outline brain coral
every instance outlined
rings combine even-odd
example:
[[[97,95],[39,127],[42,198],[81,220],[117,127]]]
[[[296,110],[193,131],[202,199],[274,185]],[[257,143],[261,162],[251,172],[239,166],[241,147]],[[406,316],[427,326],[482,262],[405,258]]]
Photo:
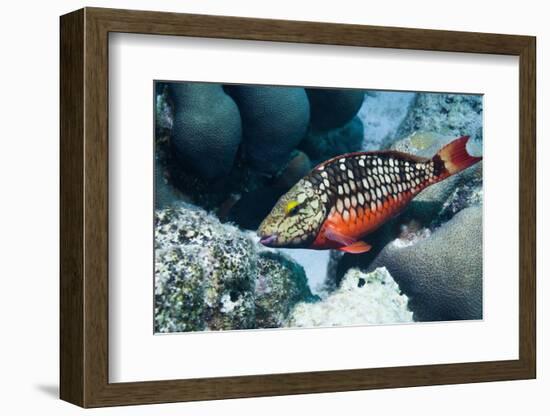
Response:
[[[342,126],[351,120],[357,113],[363,103],[364,95],[364,91],[360,90],[327,89],[325,88],[307,88],[306,91],[310,104],[311,110],[311,124],[314,130],[325,131]]]
[[[303,88],[275,88],[267,86],[240,86],[225,86],[226,91],[234,98],[239,107],[242,121],[246,155],[251,166],[260,171],[273,174],[286,164],[291,153],[302,139],[306,133],[309,122],[310,112],[308,99]]]
[[[171,143],[178,161],[186,170],[191,171],[206,179],[214,179],[228,174],[232,168],[238,147],[242,139],[241,122],[237,106],[231,97],[226,94],[220,85],[213,84],[171,83],[169,87],[170,97],[174,106],[174,110]]]
[[[401,240],[396,240],[385,247],[369,267],[369,271],[383,266],[387,268],[402,290],[409,298],[409,307],[414,313],[415,321],[426,321],[482,319],[482,206],[473,206],[462,210],[430,235],[412,244],[401,244]]]

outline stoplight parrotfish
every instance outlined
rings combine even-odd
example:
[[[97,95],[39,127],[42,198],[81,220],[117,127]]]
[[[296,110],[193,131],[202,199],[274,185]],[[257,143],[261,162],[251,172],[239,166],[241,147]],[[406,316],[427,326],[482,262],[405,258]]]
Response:
[[[258,233],[262,245],[282,248],[335,249],[350,253],[364,253],[372,248],[363,238],[400,213],[417,194],[427,187],[443,180],[479,162],[483,158],[470,155],[465,148],[470,136],[462,136],[446,145],[430,159],[395,151],[357,152],[338,156],[318,165],[280,198],[270,213],[259,226]]]

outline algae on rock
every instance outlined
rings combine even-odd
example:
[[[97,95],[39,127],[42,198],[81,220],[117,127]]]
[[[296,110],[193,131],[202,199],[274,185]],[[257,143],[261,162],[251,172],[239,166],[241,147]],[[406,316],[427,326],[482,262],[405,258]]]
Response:
[[[279,326],[296,302],[313,300],[303,268],[290,259],[282,255],[265,251],[243,232],[233,226],[220,223],[218,219],[204,211],[189,204],[155,211],[155,332],[177,332],[190,331],[246,329]]]
[[[409,113],[399,128],[394,138],[399,138],[409,135],[415,131],[435,131],[447,135],[456,136],[469,135],[475,141],[482,141],[482,125],[483,99],[481,95],[469,94],[453,94],[431,93],[424,93],[422,94],[417,94],[415,101],[410,110]]]

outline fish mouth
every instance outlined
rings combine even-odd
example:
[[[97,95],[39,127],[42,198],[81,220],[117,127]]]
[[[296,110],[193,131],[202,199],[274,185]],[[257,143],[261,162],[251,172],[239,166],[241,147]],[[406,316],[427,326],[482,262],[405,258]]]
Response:
[[[277,234],[271,234],[273,235],[262,236],[260,240],[260,243],[266,246],[269,246],[276,241],[277,237]]]

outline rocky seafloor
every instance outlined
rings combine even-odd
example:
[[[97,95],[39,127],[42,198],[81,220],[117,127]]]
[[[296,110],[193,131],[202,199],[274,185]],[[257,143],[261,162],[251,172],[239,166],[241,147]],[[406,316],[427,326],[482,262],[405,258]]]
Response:
[[[279,198],[317,163],[348,152],[392,149],[429,157],[451,140],[462,135],[470,135],[469,151],[480,154],[482,146],[482,98],[476,95],[249,86],[193,83],[156,83],[155,174],[155,333],[197,331],[359,325],[482,319],[482,163],[422,191],[403,212],[368,237],[373,249],[359,256],[332,251],[269,249],[260,244],[254,231]]]

